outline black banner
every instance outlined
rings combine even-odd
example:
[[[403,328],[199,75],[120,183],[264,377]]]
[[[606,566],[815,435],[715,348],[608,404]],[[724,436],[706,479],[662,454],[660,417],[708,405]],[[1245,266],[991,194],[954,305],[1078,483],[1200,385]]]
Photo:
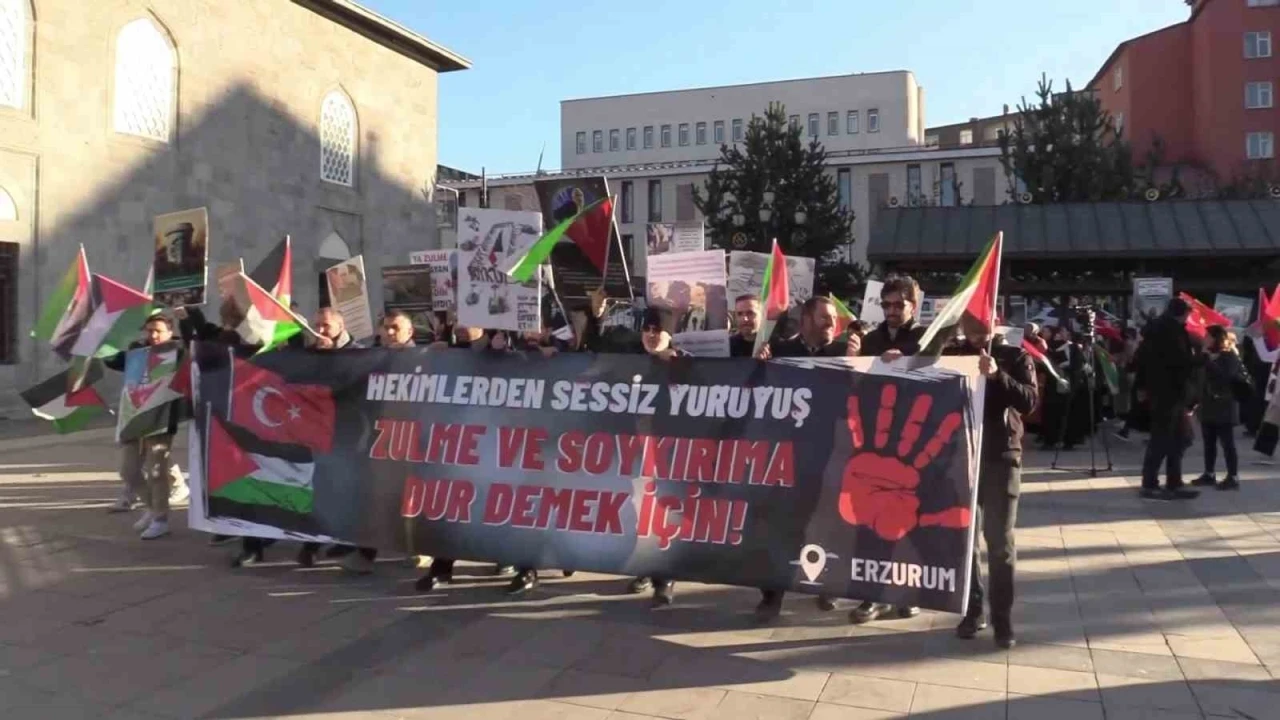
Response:
[[[851,359],[852,368],[735,359],[677,358],[667,361],[627,355],[487,353],[463,350],[377,349],[330,353],[284,350],[241,361],[217,347],[198,346],[197,446],[203,448],[206,509],[210,518],[225,517],[397,551],[543,568],[564,568],[816,592],[961,612],[967,592],[981,396],[974,358],[946,358],[910,372],[867,359]]]

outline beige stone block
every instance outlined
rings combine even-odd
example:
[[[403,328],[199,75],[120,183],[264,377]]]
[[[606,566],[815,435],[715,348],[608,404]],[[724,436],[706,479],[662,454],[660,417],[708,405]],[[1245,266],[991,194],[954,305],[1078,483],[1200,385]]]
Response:
[[[1280,691],[1275,682],[1258,683],[1240,682],[1225,683],[1212,681],[1192,681],[1191,688],[1200,707],[1207,714],[1213,716],[1258,718],[1277,717],[1280,713]]]
[[[1195,712],[1199,708],[1186,681],[1165,681],[1153,682],[1140,679],[1099,673],[1097,678],[1105,706],[1109,716],[1112,707],[1146,708],[1179,712]]]
[[[911,716],[929,717],[933,714],[948,717],[962,717],[968,720],[1004,720],[1006,716],[1006,693],[926,684],[918,684],[912,703]]]
[[[1238,680],[1266,682],[1273,678],[1266,668],[1256,664],[1243,664],[1216,660],[1184,657],[1178,657],[1177,660],[1186,678],[1191,681],[1200,680]]]
[[[598,708],[612,711],[619,708],[629,698],[632,693],[646,689],[649,685],[644,681],[633,677],[609,675],[578,670],[569,670],[561,673],[552,680],[548,688],[548,694],[561,702]]]
[[[1026,695],[1053,695],[1062,699],[1096,702],[1101,702],[1093,672],[1079,672],[1015,665],[1009,665],[1008,692]]]
[[[1012,690],[1008,695],[1007,720],[1104,720],[1103,707],[1100,702],[1086,702],[1057,698],[1035,697],[1015,694]]]
[[[710,715],[708,720],[806,720],[812,713],[815,703],[808,701],[736,692],[728,692],[725,697]]]
[[[1247,643],[1237,635],[1233,638],[1209,639],[1188,638],[1170,634],[1167,641],[1175,656],[1216,660],[1246,664],[1261,664]]]
[[[1183,679],[1182,669],[1175,658],[1167,656],[1096,649],[1091,651],[1093,667],[1096,673],[1136,678],[1149,681],[1162,680],[1179,681]]]
[[[907,713],[830,704],[818,702],[808,720],[901,720],[908,717]]]
[[[687,687],[685,688],[656,688],[632,693],[619,705],[618,710],[632,713],[645,714],[678,720],[704,720],[710,716],[726,696],[727,691],[717,688]]]
[[[905,713],[909,711],[917,683],[866,676],[839,674],[832,674],[819,698],[820,702]]]
[[[1083,672],[1093,672],[1093,664],[1090,651],[1085,648],[1063,645],[1052,645],[1024,642],[1020,642],[1014,649],[1008,652],[1008,664]]]

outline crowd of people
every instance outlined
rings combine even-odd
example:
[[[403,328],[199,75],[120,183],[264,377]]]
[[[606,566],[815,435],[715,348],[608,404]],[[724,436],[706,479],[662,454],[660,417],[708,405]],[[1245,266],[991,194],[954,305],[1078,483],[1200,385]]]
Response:
[[[1057,368],[1036,363],[1021,345],[1011,344],[979,324],[968,324],[946,354],[979,356],[979,371],[986,377],[977,522],[988,551],[985,585],[975,544],[969,611],[956,628],[957,636],[970,639],[991,625],[997,646],[1008,648],[1017,643],[1012,621],[1016,554],[1014,533],[1020,489],[1024,426],[1038,433],[1043,446],[1073,447],[1094,431],[1103,407],[1126,419],[1125,433],[1136,428],[1151,432],[1143,470],[1142,497],[1161,499],[1194,498],[1196,491],[1183,486],[1180,463],[1193,417],[1197,412],[1205,445],[1205,472],[1191,484],[1238,489],[1238,458],[1231,429],[1240,422],[1244,387],[1257,391],[1228,331],[1212,327],[1202,348],[1192,343],[1185,327],[1187,304],[1175,298],[1164,315],[1146,327],[1141,336],[1126,334],[1113,349],[1122,369],[1128,407],[1116,397],[1091,404],[1083,393],[1098,392],[1099,382],[1084,382],[1095,367],[1085,339],[1064,328],[1027,328],[1027,337]],[[731,356],[759,358],[870,356],[890,360],[919,353],[924,328],[916,322],[922,291],[911,277],[897,276],[886,279],[879,302],[885,319],[873,327],[855,322],[842,333],[836,306],[828,298],[812,297],[800,307],[798,327],[774,332],[757,350],[757,339],[765,320],[758,297],[749,294],[734,298]],[[655,307],[645,310],[639,329],[604,325],[606,298],[595,293],[586,312],[576,318],[574,340],[546,331],[521,333],[441,324],[424,342],[431,349],[455,348],[488,353],[523,351],[551,355],[562,352],[636,353],[664,360],[684,354],[673,345],[669,313]],[[112,513],[144,508],[134,528],[148,541],[168,534],[168,508],[190,494],[170,451],[178,420],[175,415],[166,433],[125,444],[121,453],[122,496],[109,507]],[[152,315],[134,347],[167,343],[175,339],[226,344],[244,358],[261,350],[242,341],[236,330],[243,318],[233,303],[222,304],[218,324],[208,322],[196,307]],[[290,343],[324,353],[362,347],[348,334],[341,314],[326,306],[313,317],[314,338],[295,337]],[[376,549],[303,543],[296,552],[296,563],[309,568],[322,553],[355,574],[375,571]],[[418,345],[411,316],[393,309],[380,318],[376,346],[406,349]],[[455,559],[423,556],[410,547],[407,562],[426,571],[416,582],[417,590],[428,593],[453,581]],[[274,540],[214,535],[212,544],[239,543],[232,565],[242,567],[263,562]],[[849,621],[860,625],[886,617],[915,617],[920,608],[867,601],[850,610]],[[672,578],[643,576],[627,582],[631,593],[651,593],[654,607],[672,604],[676,594]],[[512,576],[506,592],[519,595],[537,587],[541,568],[497,566],[495,574]],[[778,617],[785,593],[784,587],[764,587],[755,613],[762,623]],[[1222,445],[1227,477],[1217,484],[1214,469],[1217,446]],[[837,609],[835,599],[819,595],[815,602],[824,612]],[[106,360],[109,367],[123,370],[124,354]],[[1160,489],[1157,476],[1161,464],[1167,465],[1166,485]]]

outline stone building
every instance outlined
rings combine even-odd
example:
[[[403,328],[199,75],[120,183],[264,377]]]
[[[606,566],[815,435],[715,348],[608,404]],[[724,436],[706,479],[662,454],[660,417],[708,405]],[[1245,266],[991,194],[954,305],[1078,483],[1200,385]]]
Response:
[[[40,305],[83,243],[94,271],[141,288],[152,256],[151,219],[156,214],[205,205],[210,210],[210,266],[242,257],[250,267],[286,233],[294,240],[295,297],[306,313],[316,309],[321,271],[336,261],[362,252],[373,277],[381,264],[404,263],[410,250],[432,246],[436,234],[432,202],[437,164],[437,75],[470,67],[466,59],[347,0],[0,0],[0,407],[12,407],[16,391],[58,370],[58,362],[27,337]]]

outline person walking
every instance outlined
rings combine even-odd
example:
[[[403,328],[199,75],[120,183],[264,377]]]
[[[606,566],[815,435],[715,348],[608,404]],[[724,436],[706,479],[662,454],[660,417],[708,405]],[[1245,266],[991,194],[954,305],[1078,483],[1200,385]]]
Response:
[[[1200,492],[1184,486],[1182,478],[1182,456],[1191,441],[1191,417],[1189,403],[1193,388],[1193,354],[1191,341],[1185,325],[1190,309],[1186,301],[1176,297],[1170,300],[1164,313],[1150,322],[1144,330],[1142,342],[1137,351],[1135,383],[1140,401],[1145,398],[1149,404],[1150,426],[1150,439],[1144,456],[1140,497],[1155,500],[1185,500],[1197,498]],[[1159,473],[1162,465],[1166,466],[1166,481],[1164,489],[1160,488]]]
[[[1235,336],[1222,326],[1215,325],[1208,328],[1204,344],[1206,353],[1200,371],[1197,411],[1204,444],[1204,473],[1191,483],[1198,486],[1215,487],[1219,490],[1239,490],[1238,457],[1234,434],[1235,426],[1241,422],[1240,397],[1249,398],[1253,391],[1253,385],[1238,353]],[[1222,447],[1227,475],[1221,483],[1216,482],[1215,469],[1219,443]]]

